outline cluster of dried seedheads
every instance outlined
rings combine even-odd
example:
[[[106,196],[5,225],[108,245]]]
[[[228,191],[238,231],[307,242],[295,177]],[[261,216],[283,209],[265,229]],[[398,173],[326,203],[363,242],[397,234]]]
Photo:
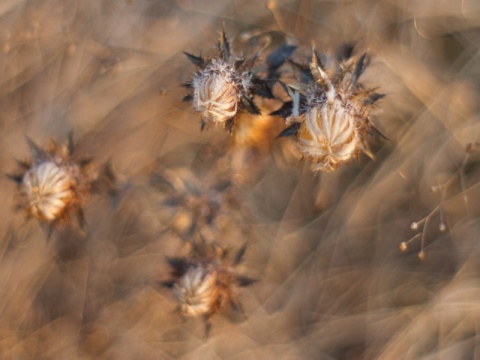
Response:
[[[161,281],[162,285],[172,289],[179,304],[178,310],[184,317],[199,317],[205,320],[205,335],[210,331],[212,316],[220,312],[236,317],[243,314],[239,299],[239,289],[254,282],[250,277],[242,274],[237,268],[241,264],[249,242],[256,237],[252,228],[255,219],[240,200],[242,196],[240,186],[232,175],[232,170],[226,163],[223,146],[217,149],[211,145],[207,151],[198,150],[198,165],[195,161],[190,167],[160,167],[152,179],[152,184],[162,194],[161,199],[162,212],[168,227],[169,235],[182,239],[184,256],[169,258],[168,262],[171,268],[171,279]]]
[[[264,116],[271,116],[272,128],[274,119],[283,118],[284,130],[277,133],[274,137],[294,136],[300,156],[312,162],[312,171],[331,171],[363,152],[373,157],[368,149],[366,135],[382,135],[370,121],[370,111],[377,101],[384,96],[373,89],[365,89],[358,81],[366,65],[366,54],[349,59],[341,64],[325,68],[314,49],[309,66],[297,64],[290,59],[297,46],[287,45],[281,46],[266,57],[263,71],[254,71],[263,54],[257,53],[250,58],[234,56],[224,30],[220,37],[217,54],[209,57],[197,56],[185,52],[188,59],[198,68],[186,86],[191,92],[183,100],[191,101],[194,109],[201,114],[201,130],[217,124],[228,131],[235,141],[239,133],[245,133],[245,129],[239,120],[246,113],[253,115],[252,125],[247,128],[246,132],[255,132],[258,139],[258,128],[266,131],[262,117],[262,106],[264,99],[273,99],[282,107],[265,109]],[[173,280],[167,284],[173,288],[179,302],[181,311],[184,315],[191,316],[203,315],[207,320],[215,313],[228,307],[239,308],[230,287],[239,285],[238,278],[219,260],[224,255],[203,256],[195,245],[191,259],[171,260]],[[202,222],[204,228],[215,222],[215,216],[209,219],[209,215],[218,211],[210,200],[216,197],[210,194],[203,198],[187,194],[188,200],[180,196],[184,209],[189,207],[194,226]],[[281,68],[288,63],[299,73],[299,81],[289,83],[283,79]],[[212,243],[219,246],[219,237],[214,236]],[[284,95],[276,95],[280,89]],[[242,281],[242,285],[251,283]],[[217,191],[217,198],[221,192]]]
[[[201,130],[214,126],[222,127],[230,134],[248,139],[251,131],[256,139],[264,139],[272,125],[261,116],[281,119],[284,128],[272,138],[291,137],[300,157],[310,163],[313,172],[331,172],[363,153],[373,158],[367,143],[368,136],[384,137],[371,121],[370,115],[376,104],[384,95],[362,85],[359,80],[368,62],[366,53],[336,61],[312,49],[311,59],[304,65],[291,60],[297,46],[284,45],[272,52],[265,60],[264,71],[255,71],[264,55],[259,52],[250,57],[235,56],[226,35],[223,30],[216,55],[205,57],[185,53],[187,57],[198,69],[185,86],[190,92],[184,100],[191,101],[194,109],[200,114]],[[155,185],[164,196],[162,207],[172,209],[170,231],[182,239],[188,254],[183,257],[174,257],[167,259],[171,269],[171,278],[159,282],[164,286],[170,288],[177,299],[179,312],[187,317],[201,317],[206,321],[206,334],[210,330],[212,316],[225,310],[243,314],[239,299],[240,288],[252,284],[253,279],[240,273],[237,268],[245,254],[248,240],[241,243],[233,256],[221,239],[228,237],[235,227],[248,238],[248,228],[253,220],[241,209],[241,195],[236,193],[233,174],[211,171],[211,179],[193,173],[183,174],[171,169],[162,169],[156,178]],[[21,170],[10,177],[18,184],[19,206],[26,214],[48,225],[49,232],[75,217],[81,230],[86,224],[83,208],[92,191],[105,185],[111,190],[115,187],[115,178],[107,167],[76,157],[71,139],[66,144],[58,145],[53,140],[44,150],[28,139],[32,157],[31,161],[19,162]],[[443,209],[441,203],[428,216],[412,225],[413,230],[423,225],[423,230],[410,241],[401,244],[401,249],[406,250],[409,242],[421,236],[423,245],[419,257],[424,258],[425,230],[432,216]],[[297,81],[285,80],[282,72],[283,67],[297,74]],[[245,113],[254,115],[251,125],[246,127],[238,121]],[[258,105],[265,99],[278,106],[272,108]],[[439,226],[442,231],[446,228],[443,217]],[[463,167],[458,171],[462,179]],[[473,150],[468,148],[467,157]]]
[[[314,50],[310,64],[306,66],[295,63],[290,58],[297,48],[292,45],[282,45],[264,58],[261,50],[250,57],[234,55],[224,30],[220,37],[217,54],[207,57],[185,53],[187,57],[198,69],[185,86],[190,92],[183,100],[190,101],[201,118],[201,130],[214,126],[222,127],[234,137],[236,144],[252,144],[251,138],[262,141],[289,136],[293,136],[301,157],[310,160],[313,171],[331,171],[361,152],[369,153],[366,141],[366,134],[380,134],[370,121],[369,114],[373,104],[383,96],[363,87],[358,80],[364,69],[366,54],[350,59],[338,65],[326,68]],[[254,220],[243,210],[233,173],[220,167],[209,171],[210,175],[178,172],[174,169],[161,169],[153,184],[164,196],[162,209],[172,209],[169,228],[172,234],[181,238],[187,250],[188,255],[167,259],[171,269],[171,279],[160,282],[171,289],[179,302],[179,311],[183,316],[204,317],[209,331],[212,316],[219,312],[231,310],[235,313],[242,313],[238,296],[240,288],[251,284],[254,280],[237,272],[237,266],[241,263],[251,236],[249,229]],[[75,218],[82,231],[86,225],[83,208],[92,191],[105,184],[110,192],[116,185],[112,172],[94,162],[76,157],[71,138],[64,145],[58,145],[53,140],[44,150],[28,139],[32,155],[31,161],[19,163],[22,169],[10,177],[18,184],[19,208],[48,226],[49,232]],[[235,232],[244,238],[233,257],[221,239],[231,237]],[[298,72],[299,81],[284,81],[281,68],[287,65]],[[272,135],[271,129],[275,119],[283,119],[284,130]],[[247,113],[254,117],[247,122],[239,120]],[[220,157],[220,162],[230,161]]]
[[[421,219],[411,223],[411,229],[415,231],[420,230],[419,232],[410,239],[400,244],[400,250],[404,252],[408,250],[410,244],[415,242],[420,239],[420,249],[417,256],[423,261],[425,258],[425,252],[424,248],[426,239],[426,233],[433,218],[438,214],[439,218],[438,229],[441,233],[447,231],[447,226],[444,215],[444,203],[447,197],[446,192],[456,181],[460,181],[461,190],[463,195],[462,197],[466,206],[468,202],[468,198],[466,194],[466,167],[471,156],[478,153],[478,143],[468,143],[465,148],[465,155],[459,168],[443,183],[437,186],[432,186],[431,191],[439,194],[440,198],[437,206],[434,207],[426,216]]]
[[[194,109],[201,113],[201,128],[208,124],[220,124],[232,132],[236,126],[236,119],[243,110],[261,116],[259,108],[255,103],[254,97],[275,98],[273,89],[278,83],[290,98],[281,107],[270,114],[284,118],[285,129],[277,137],[295,136],[297,147],[301,158],[309,159],[313,171],[333,171],[341,164],[355,158],[362,152],[373,158],[367,144],[367,135],[384,137],[370,121],[370,111],[385,94],[376,93],[375,89],[365,89],[359,80],[366,64],[366,54],[348,59],[340,64],[333,64],[328,68],[324,66],[317,53],[312,48],[312,59],[307,67],[288,59],[297,47],[286,45],[282,46],[267,57],[267,78],[262,78],[252,73],[252,69],[258,54],[249,59],[234,57],[231,53],[230,46],[223,31],[219,44],[219,54],[210,58],[197,57],[186,53],[188,58],[200,69],[186,85],[193,91],[184,100],[192,100]],[[299,82],[288,83],[283,80],[278,70],[286,61],[299,72]]]

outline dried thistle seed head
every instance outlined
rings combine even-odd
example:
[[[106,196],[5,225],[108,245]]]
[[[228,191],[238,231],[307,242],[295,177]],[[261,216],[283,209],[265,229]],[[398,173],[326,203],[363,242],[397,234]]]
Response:
[[[199,57],[186,53],[187,58],[198,68],[197,72],[186,86],[192,90],[191,94],[185,97],[184,100],[192,100],[194,109],[201,113],[202,130],[205,126],[219,125],[231,131],[237,115],[244,111],[257,115],[261,113],[252,98],[256,95],[273,98],[269,84],[252,73],[252,69],[256,56],[249,59],[233,56],[230,49],[230,45],[226,37],[225,30],[221,35],[218,47],[218,54],[210,58]]]
[[[208,333],[210,318],[218,312],[230,311],[243,314],[238,297],[239,288],[252,284],[255,281],[236,272],[236,268],[241,262],[247,246],[242,247],[232,258],[228,257],[228,251],[214,244],[208,244],[204,242],[192,243],[192,252],[188,257],[168,259],[172,270],[172,280],[162,283],[166,286],[171,287],[179,303],[179,309],[182,315],[190,317],[197,317],[202,316],[207,322],[205,326]]]
[[[193,95],[193,105],[196,111],[201,113],[202,123],[208,125],[218,125],[225,126],[227,121],[234,118],[238,110],[239,102],[242,98],[249,95],[251,85],[250,81],[252,74],[245,72],[239,75],[234,68],[222,60],[212,59],[210,64],[203,70],[200,71],[193,79],[192,83],[194,92]]]
[[[347,112],[341,101],[337,99],[333,99],[330,103],[325,103],[319,106],[315,106],[311,108],[304,114],[304,118],[297,135],[297,144],[300,151],[303,156],[311,160],[311,167],[314,172],[319,170],[328,172],[337,169],[341,162],[347,161],[356,153],[358,147],[359,135],[356,129],[353,116]]]
[[[74,198],[75,195],[72,189],[73,183],[75,180],[72,176],[71,172],[51,161],[45,161],[33,166],[25,172],[19,188],[24,195],[26,200],[26,207],[28,212],[33,216],[37,218],[52,221],[59,217],[60,215]]]
[[[373,89],[366,90],[357,81],[364,69],[365,55],[351,59],[342,66],[339,72],[324,68],[314,50],[309,68],[296,65],[300,70],[305,82],[289,87],[285,87],[292,100],[275,113],[280,114],[290,114],[286,118],[287,127],[279,136],[296,135],[298,149],[302,157],[311,161],[311,170],[316,171],[323,171],[328,172],[337,169],[342,163],[347,162],[353,157],[357,157],[361,151],[372,157],[366,142],[366,134],[383,136],[373,125],[370,121],[370,110],[383,95],[375,93]]]
[[[174,291],[180,305],[180,310],[183,315],[194,317],[209,314],[215,306],[215,302],[218,296],[217,279],[217,275],[215,270],[209,270],[204,264],[195,265],[190,267],[186,272],[179,280],[175,286]]]
[[[73,146],[70,139],[68,143],[59,146],[52,140],[45,150],[40,148],[29,139],[29,144],[33,159],[29,162],[20,162],[23,170],[20,174],[10,177],[17,182],[19,189],[20,207],[24,209],[29,217],[33,217],[50,224],[51,228],[69,219],[72,214],[76,214],[80,226],[84,227],[83,211],[82,207],[91,190],[94,182],[98,177],[98,170],[85,161],[76,161],[73,157]]]

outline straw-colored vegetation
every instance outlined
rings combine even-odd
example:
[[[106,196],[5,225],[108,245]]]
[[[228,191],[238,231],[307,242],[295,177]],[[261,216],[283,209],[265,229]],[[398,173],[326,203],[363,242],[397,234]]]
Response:
[[[0,359],[480,359],[480,221],[480,154],[473,144],[480,140],[480,7],[477,0],[419,1],[215,0],[1,0],[0,5],[0,171],[14,175],[19,161],[32,162],[26,135],[43,149],[52,137],[61,145],[73,131],[76,155],[99,164],[110,163],[116,186],[91,194],[81,203],[86,224],[84,233],[67,221],[49,234],[42,221],[26,219],[24,210],[16,211],[19,187],[5,175],[1,181],[0,254]],[[312,47],[333,57],[345,44],[354,44],[353,56],[367,54],[369,63],[361,77],[363,86],[387,95],[369,109],[369,122],[390,140],[374,136],[366,138],[373,160],[361,152],[334,171],[312,173],[309,162],[300,161],[294,137],[275,138],[286,127],[282,118],[268,114],[279,109],[289,96],[278,83],[274,88],[275,99],[255,97],[255,104],[262,116],[240,111],[230,132],[214,124],[201,133],[201,113],[181,99],[190,92],[182,87],[197,70],[182,52],[209,57],[217,51],[214,45],[224,27],[234,54],[260,54],[251,71],[268,78],[267,56],[284,43],[298,47],[290,57],[297,64],[309,64]],[[172,274],[172,259],[189,259],[199,240],[222,247],[213,257],[197,258],[183,272]],[[178,302],[198,283],[200,305],[183,304],[183,315],[207,313],[211,331],[206,339],[203,318],[182,317]],[[291,84],[298,74],[288,61],[275,74]],[[243,107],[233,101],[220,113],[223,117]],[[213,289],[215,281],[222,284],[222,293]],[[208,303],[209,293],[222,303]],[[205,98],[196,107],[205,113]]]

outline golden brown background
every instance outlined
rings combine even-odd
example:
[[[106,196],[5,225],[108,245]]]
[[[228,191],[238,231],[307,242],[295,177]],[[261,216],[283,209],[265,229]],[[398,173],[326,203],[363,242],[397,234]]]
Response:
[[[1,0],[0,5],[0,172],[11,173],[16,167],[15,160],[29,159],[25,134],[43,146],[51,136],[61,141],[73,129],[78,152],[102,161],[110,160],[124,188],[116,205],[105,196],[93,196],[86,209],[88,232],[83,238],[67,226],[49,239],[35,221],[25,222],[22,212],[15,212],[15,184],[5,177],[1,178],[0,257],[0,359],[480,359],[479,155],[472,155],[465,169],[468,203],[464,203],[458,179],[449,186],[444,206],[447,232],[438,231],[439,217],[434,215],[426,232],[426,260],[418,260],[419,242],[413,243],[405,254],[397,246],[417,233],[409,227],[439,205],[440,195],[429,188],[443,183],[461,167],[466,143],[480,140],[479,112],[480,70],[480,6],[477,0],[369,0],[347,1],[294,0],[263,1],[165,0]],[[253,232],[244,267],[259,281],[240,295],[248,319],[235,323],[222,316],[215,317],[210,338],[203,342],[203,323],[199,320],[183,320],[175,311],[175,298],[154,283],[169,276],[164,258],[182,253],[182,240],[166,231],[171,217],[161,204],[162,195],[151,179],[159,167],[188,166],[200,145],[221,146],[228,136],[220,128],[199,133],[199,117],[188,104],[180,102],[186,91],[179,86],[195,71],[181,52],[210,53],[224,24],[235,46],[255,30],[280,45],[283,38],[300,48],[295,60],[302,61],[312,42],[324,52],[353,41],[359,52],[367,50],[372,59],[362,81],[388,94],[371,119],[391,141],[373,140],[374,162],[365,157],[333,173],[313,177],[307,165],[289,157],[288,140],[278,140],[264,157],[244,160],[261,163],[260,169],[241,189],[242,206],[248,207],[254,221],[248,220]],[[218,240],[239,245],[243,240],[238,234]]]

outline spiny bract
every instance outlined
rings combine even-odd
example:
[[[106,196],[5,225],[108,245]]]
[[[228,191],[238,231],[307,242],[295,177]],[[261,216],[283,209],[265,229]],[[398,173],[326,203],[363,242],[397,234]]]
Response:
[[[299,84],[284,86],[292,99],[279,110],[272,114],[285,115],[287,127],[279,136],[296,135],[298,149],[302,157],[311,160],[311,171],[332,171],[338,168],[340,164],[348,161],[353,157],[357,158],[359,153],[363,152],[372,157],[368,149],[365,137],[367,133],[383,136],[373,125],[369,119],[371,106],[385,95],[375,93],[373,89],[364,89],[358,80],[363,71],[366,54],[356,58],[351,59],[344,64],[339,72],[334,73],[332,68],[328,74],[323,66],[314,50],[309,68],[295,64],[300,70],[305,82]]]

